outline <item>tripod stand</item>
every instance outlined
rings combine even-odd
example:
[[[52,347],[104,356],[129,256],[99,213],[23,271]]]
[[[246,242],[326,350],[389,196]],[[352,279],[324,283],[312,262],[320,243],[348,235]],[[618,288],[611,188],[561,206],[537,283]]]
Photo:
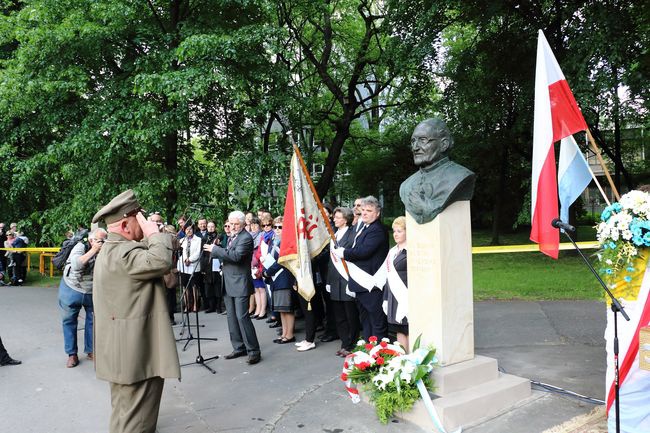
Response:
[[[614,323],[614,338],[613,342],[614,374],[615,398],[616,432],[620,433],[620,416],[619,393],[620,389],[619,378],[619,351],[618,328],[618,313],[621,313],[626,321],[630,321],[629,317],[618,300],[615,297],[577,245],[569,232],[574,232],[576,229],[558,219],[552,221],[552,226],[556,228],[562,228],[565,235],[570,241],[585,263],[599,282],[611,300],[611,309],[613,313]]]
[[[192,325],[190,319],[190,306],[188,306],[186,301],[188,290],[192,290],[194,276],[195,272],[192,272],[185,286],[180,285],[183,289],[181,297],[181,309],[183,317],[183,327],[181,330],[180,336],[184,335],[185,327],[187,327],[188,336],[186,337],[177,339],[176,341],[186,341],[182,350],[186,351],[187,347],[191,341],[196,340],[198,351],[198,356],[196,357],[194,362],[183,364],[180,366],[195,365],[199,365],[204,367],[214,374],[217,372],[205,363],[220,357],[217,355],[207,358],[203,358],[201,350],[201,341],[204,340],[217,341],[217,338],[212,338],[200,337],[200,329],[202,325],[199,322],[199,318],[198,309],[195,301],[193,308],[195,315],[195,325]],[[196,326],[197,337],[195,338],[192,334],[191,327]],[[179,260],[183,263],[182,270],[185,270],[184,267],[183,257],[181,253]],[[181,276],[182,272],[179,272],[179,278],[182,282]],[[192,297],[196,300],[196,294]]]

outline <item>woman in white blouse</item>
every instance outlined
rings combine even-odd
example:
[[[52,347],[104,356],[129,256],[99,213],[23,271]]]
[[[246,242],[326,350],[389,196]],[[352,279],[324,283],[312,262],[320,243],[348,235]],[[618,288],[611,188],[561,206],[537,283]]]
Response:
[[[201,238],[194,235],[194,225],[185,228],[185,237],[182,238],[180,244],[182,253],[179,258],[177,264],[177,268],[180,274],[181,280],[181,284],[184,296],[183,298],[185,303],[184,311],[199,311],[198,287],[196,287],[197,280],[194,274],[200,272],[201,242]]]

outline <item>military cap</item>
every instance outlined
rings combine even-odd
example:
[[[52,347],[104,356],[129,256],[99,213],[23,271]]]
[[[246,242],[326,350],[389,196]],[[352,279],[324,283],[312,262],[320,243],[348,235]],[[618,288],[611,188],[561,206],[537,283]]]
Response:
[[[95,223],[102,220],[106,222],[106,224],[111,224],[129,216],[134,215],[142,209],[133,191],[130,189],[121,193],[115,197],[106,205],[99,210],[94,216],[91,223]]]

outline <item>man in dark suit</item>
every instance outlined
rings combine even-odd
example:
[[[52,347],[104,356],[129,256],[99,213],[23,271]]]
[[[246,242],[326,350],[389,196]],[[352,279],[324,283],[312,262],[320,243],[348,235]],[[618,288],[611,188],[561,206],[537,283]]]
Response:
[[[233,359],[248,354],[248,364],[256,364],[261,360],[260,347],[252,321],[248,312],[250,295],[254,293],[254,289],[251,271],[251,264],[254,247],[251,235],[244,229],[245,221],[245,215],[240,211],[235,211],[230,213],[228,221],[231,229],[231,234],[225,248],[212,244],[206,244],[203,249],[210,252],[212,257],[220,260],[222,265],[225,294],[224,301],[226,306],[228,323],[231,343],[233,347],[233,352],[225,356],[226,359]]]
[[[379,219],[381,211],[381,206],[376,198],[371,195],[362,199],[361,206],[363,226],[356,232],[352,248],[336,248],[334,254],[354,264],[370,276],[374,275],[384,262],[389,249],[388,233]],[[348,289],[356,294],[356,300],[361,321],[363,338],[367,340],[371,336],[375,336],[379,339],[387,336],[387,319],[382,308],[383,296],[381,288],[375,287],[364,287],[350,277]]]

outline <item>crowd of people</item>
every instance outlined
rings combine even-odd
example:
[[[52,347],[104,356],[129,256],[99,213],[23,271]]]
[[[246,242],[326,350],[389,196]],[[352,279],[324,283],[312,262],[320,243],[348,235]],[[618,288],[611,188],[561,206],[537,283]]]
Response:
[[[173,312],[201,311],[228,315],[228,324],[233,351],[225,359],[231,359],[247,355],[254,363],[259,362],[259,344],[253,323],[264,323],[277,330],[276,344],[292,344],[300,352],[316,349],[317,342],[342,341],[335,354],[345,358],[355,346],[360,336],[366,339],[373,335],[380,338],[396,335],[399,342],[408,350],[408,322],[398,305],[400,300],[406,305],[406,230],[404,217],[397,218],[392,226],[396,246],[389,250],[388,231],[380,221],[381,207],[377,199],[371,196],[354,200],[354,208],[324,206],[335,232],[335,241],[312,260],[312,273],[316,294],[308,301],[298,294],[296,281],[291,272],[278,263],[283,229],[283,218],[260,208],[256,213],[232,212],[219,231],[215,222],[199,216],[195,223],[186,216],[179,217],[177,228],[167,227],[167,232],[174,232],[177,245],[174,268],[167,278],[169,308],[171,323],[177,323]],[[383,268],[386,275],[396,275],[398,279],[387,277],[382,288],[367,282]],[[304,320],[304,335],[296,337],[296,320]],[[346,263],[355,264],[355,273],[349,277],[346,268]],[[148,217],[163,226],[161,215],[153,214]],[[178,293],[182,293],[180,309],[177,305]]]
[[[4,250],[0,256],[0,284],[22,285],[26,278],[27,263],[26,258],[26,253],[19,251],[8,251]],[[19,230],[16,223],[11,223],[7,231],[5,223],[0,222],[0,245],[5,248],[26,248],[29,243],[29,239],[25,236],[23,232]],[[5,283],[5,276],[7,279],[7,283]]]
[[[394,333],[408,351],[408,323],[406,315],[406,246],[405,218],[397,218],[393,224],[394,247],[389,249],[388,230],[380,221],[381,205],[373,196],[355,199],[354,208],[325,206],[335,232],[331,244],[311,260],[315,295],[308,300],[299,295],[295,276],[279,263],[284,219],[261,208],[256,214],[233,211],[218,230],[216,222],[199,216],[195,221],[185,215],[177,219],[177,226],[165,224],[160,214],[154,211],[146,217],[132,191],[128,190],[114,198],[93,217],[94,230],[74,237],[74,246],[70,248],[59,285],[58,298],[68,369],[79,365],[77,326],[82,308],[85,312],[83,349],[88,360],[94,360],[97,377],[110,383],[112,408],[110,432],[131,431],[137,426],[145,426],[143,431],[155,431],[164,378],[181,378],[175,339],[170,325],[189,312],[226,314],[232,351],[225,359],[245,357],[251,366],[263,360],[255,326],[278,328],[274,344],[287,344],[301,352],[315,349],[318,342],[341,341],[337,356],[345,357],[354,349],[360,336],[367,340],[372,335],[380,339]],[[20,283],[22,261],[13,253],[3,257],[1,272],[10,267],[15,283]],[[28,240],[13,227],[6,233],[5,246],[16,248],[27,246]],[[0,340],[0,366],[20,364],[8,355]],[[304,336],[296,337],[296,320],[304,320]]]

